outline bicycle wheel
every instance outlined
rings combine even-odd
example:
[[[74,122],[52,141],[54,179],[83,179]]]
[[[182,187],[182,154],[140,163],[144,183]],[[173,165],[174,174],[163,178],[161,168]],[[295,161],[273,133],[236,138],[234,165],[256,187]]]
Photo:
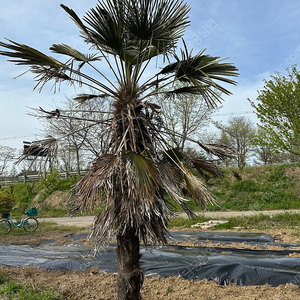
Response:
[[[24,230],[30,232],[31,232],[35,231],[38,227],[38,223],[37,219],[33,218],[34,217],[30,217],[26,219],[25,218],[23,225]]]
[[[0,223],[0,235],[3,234],[8,234],[10,232],[11,228],[11,223],[7,220],[1,220]]]

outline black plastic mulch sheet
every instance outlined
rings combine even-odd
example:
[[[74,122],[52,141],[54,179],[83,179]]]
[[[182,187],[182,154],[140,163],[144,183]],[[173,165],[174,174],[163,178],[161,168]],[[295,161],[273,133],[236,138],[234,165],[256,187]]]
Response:
[[[276,245],[282,246],[284,250],[266,250],[237,249],[231,246],[231,242],[242,242],[262,246],[275,244],[271,238],[267,235],[228,233],[217,233],[181,232],[172,234],[172,241],[206,241],[212,243],[227,243],[229,247],[221,248],[212,246],[208,247],[188,247],[169,245],[152,249],[142,249],[141,265],[145,272],[146,276],[180,276],[185,279],[202,280],[212,280],[222,285],[236,284],[241,285],[262,285],[266,284],[273,286],[289,283],[300,285],[300,259],[286,256],[296,251],[288,250],[289,246],[295,246],[295,244],[284,244],[276,243]],[[82,235],[69,236],[70,242],[69,246],[59,247],[55,246],[55,241],[37,247],[0,245],[0,265],[17,267],[32,266],[43,269],[64,270],[85,270],[96,266],[101,272],[117,272],[117,266],[115,250],[116,244],[112,243],[105,247],[101,247],[95,255],[92,249],[85,247],[78,242]]]

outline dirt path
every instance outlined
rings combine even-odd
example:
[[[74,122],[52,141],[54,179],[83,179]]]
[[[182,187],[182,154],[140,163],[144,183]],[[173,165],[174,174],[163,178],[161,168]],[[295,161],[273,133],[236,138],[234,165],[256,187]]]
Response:
[[[255,211],[215,211],[199,212],[196,214],[209,218],[215,219],[232,217],[243,216],[250,216],[262,214],[269,215],[273,215],[286,212],[293,213],[300,213],[300,210],[277,210]],[[39,222],[54,222],[60,225],[73,226],[84,227],[86,228],[91,226],[94,220],[94,216],[79,216],[77,217],[69,217],[47,218],[39,218]],[[177,213],[181,217],[187,217],[186,213]]]

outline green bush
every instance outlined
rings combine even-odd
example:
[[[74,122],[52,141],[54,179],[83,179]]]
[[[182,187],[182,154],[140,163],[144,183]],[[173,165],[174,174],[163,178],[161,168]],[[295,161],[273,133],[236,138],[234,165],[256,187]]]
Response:
[[[3,212],[10,211],[13,207],[15,203],[15,200],[13,196],[7,192],[5,191],[1,191],[0,189],[0,212]]]
[[[81,178],[77,176],[73,176],[67,179],[65,179],[61,178],[58,171],[53,169],[52,173],[47,176],[46,179],[41,179],[40,182],[41,188],[39,189],[43,190],[43,192],[41,196],[41,200],[43,200],[50,196],[54,191],[61,191],[68,190]]]

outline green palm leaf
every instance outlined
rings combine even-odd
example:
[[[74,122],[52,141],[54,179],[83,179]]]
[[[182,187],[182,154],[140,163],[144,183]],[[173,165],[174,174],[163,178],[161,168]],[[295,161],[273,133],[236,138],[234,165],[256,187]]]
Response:
[[[75,60],[84,62],[88,62],[100,60],[100,57],[95,54],[86,55],[73,48],[72,47],[65,44],[53,44],[50,48],[51,51],[55,53],[66,55],[74,58]]]
[[[139,40],[147,40],[157,47],[161,44],[161,48],[165,47],[167,49],[174,45],[181,36],[183,35],[185,28],[189,23],[187,15],[190,9],[189,6],[181,1],[177,1],[167,2],[162,0],[150,1],[149,0],[137,1],[129,1],[130,5],[129,10],[129,16],[126,22],[126,28],[128,28],[129,32]]]
[[[83,19],[91,28],[86,29],[90,38],[93,43],[97,45],[103,49],[107,52],[116,55],[123,56],[124,46],[124,38],[126,41],[126,37],[124,34],[124,24],[125,15],[124,6],[121,1],[114,0],[110,0],[105,3],[98,3],[95,8],[90,10]]]
[[[80,29],[82,34],[86,37],[87,40],[89,40],[89,34],[86,27],[85,26],[81,20],[78,16],[73,10],[62,4],[60,5],[70,16],[70,17],[74,22]]]
[[[155,191],[158,185],[158,172],[156,164],[151,160],[143,156],[143,155],[132,152],[128,152],[125,157],[129,159],[131,163],[134,167],[136,173],[136,177],[137,185],[142,195],[146,195],[147,196],[150,194],[154,194]]]
[[[4,51],[0,51],[0,55],[16,58],[8,61],[14,62],[19,65],[40,66],[48,66],[57,70],[61,70],[60,69],[65,66],[62,63],[50,56],[46,55],[39,51],[33,48],[26,45],[15,42],[8,39],[11,44],[0,42],[0,46],[9,49],[13,50],[13,52]]]
[[[208,55],[204,55],[204,50],[199,53],[195,56],[193,56],[185,50],[186,51],[181,50],[182,58],[175,56],[177,61],[166,66],[160,73],[164,75],[170,73],[174,74],[175,79],[187,84],[189,88],[184,88],[181,90],[175,92],[195,93],[195,89],[190,88],[193,86],[197,89],[198,93],[202,95],[209,105],[214,106],[216,105],[215,100],[221,101],[221,97],[214,89],[226,94],[231,94],[230,91],[216,83],[216,80],[231,84],[236,84],[236,82],[227,76],[238,76],[237,69],[234,65],[227,63],[221,63],[220,57],[213,57]]]

